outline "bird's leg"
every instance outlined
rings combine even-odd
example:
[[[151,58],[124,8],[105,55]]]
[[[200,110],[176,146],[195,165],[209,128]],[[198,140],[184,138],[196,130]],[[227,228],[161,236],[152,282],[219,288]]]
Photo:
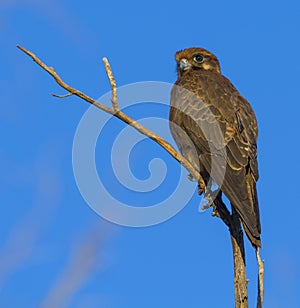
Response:
[[[221,190],[218,190],[216,195],[214,199],[214,203],[212,205],[213,208],[212,215],[213,216],[220,218],[222,218],[219,211],[220,209],[220,206],[223,206],[224,204],[222,200],[222,194]],[[218,209],[219,207],[219,210]]]
[[[205,183],[206,188],[205,192],[203,189],[200,184],[199,182],[198,185],[198,194],[199,196],[203,194],[201,193],[205,193],[206,196],[207,193],[211,193],[211,186],[210,184],[208,188],[209,177],[210,179],[210,177],[208,173],[204,171],[206,170],[200,166],[200,173]]]
[[[222,191],[220,190],[216,192],[218,193],[217,194],[214,200],[212,216],[215,216],[222,219],[227,226],[230,226],[231,222],[231,215],[225,204],[222,199]]]

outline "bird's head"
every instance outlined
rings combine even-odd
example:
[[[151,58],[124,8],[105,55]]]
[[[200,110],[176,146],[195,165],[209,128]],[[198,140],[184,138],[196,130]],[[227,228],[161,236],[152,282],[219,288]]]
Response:
[[[175,54],[175,58],[177,63],[177,69],[178,77],[180,77],[186,73],[192,70],[211,70],[216,72],[221,73],[219,61],[218,61],[217,57],[208,51],[202,48],[187,48],[179,51]]]

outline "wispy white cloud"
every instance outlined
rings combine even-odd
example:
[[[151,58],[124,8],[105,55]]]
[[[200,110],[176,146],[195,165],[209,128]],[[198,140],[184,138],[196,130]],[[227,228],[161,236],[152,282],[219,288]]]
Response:
[[[106,248],[104,243],[109,235],[108,225],[103,223],[102,221],[98,221],[96,225],[90,230],[75,244],[68,263],[59,275],[58,279],[52,287],[41,305],[42,308],[62,307],[68,307],[72,301],[73,298],[84,284],[87,282],[90,277],[96,273],[99,268],[103,268],[106,264],[104,256],[105,256]]]
[[[42,151],[41,154],[42,157],[37,165],[36,170],[31,170],[31,177],[27,185],[32,181],[34,182],[33,187],[27,186],[29,189],[33,189],[35,193],[33,202],[25,216],[12,227],[3,245],[0,250],[0,286],[4,284],[9,276],[18,271],[28,260],[31,256],[36,246],[39,239],[41,238],[49,224],[59,203],[61,192],[60,176],[55,168],[48,168],[47,154]],[[24,167],[20,165],[20,170],[15,166],[10,168],[10,178],[15,177],[16,184],[11,182],[7,184],[18,190],[17,188],[19,184],[23,185],[25,180],[24,177],[29,173],[24,171]],[[22,207],[22,197],[20,196],[19,204],[7,204],[7,206],[16,207],[14,211],[18,211],[18,207]],[[23,174],[19,179],[19,173]],[[25,208],[29,205],[24,204]]]
[[[39,1],[41,0],[1,0],[0,7],[3,11],[26,7],[31,8],[37,14],[42,18],[49,21],[54,27],[59,29],[61,33],[62,33],[76,44],[78,48],[84,47],[83,41],[89,41],[89,47],[93,44],[97,44],[97,41],[92,32],[88,31],[76,17],[72,14],[70,10],[59,1],[53,0]],[[5,24],[2,19],[2,23],[5,27],[9,22],[6,18]]]

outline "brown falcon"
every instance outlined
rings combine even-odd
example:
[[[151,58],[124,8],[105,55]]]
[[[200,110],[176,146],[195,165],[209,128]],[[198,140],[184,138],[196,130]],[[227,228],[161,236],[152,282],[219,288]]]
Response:
[[[237,90],[228,79],[221,74],[219,61],[213,54],[203,48],[190,48],[176,52],[176,57],[178,78],[172,90],[171,97],[170,122],[170,129],[173,137],[180,151],[202,175],[210,191],[212,181],[217,184],[221,191],[217,196],[220,197],[223,192],[239,215],[245,231],[252,245],[256,247],[261,247],[260,235],[261,231],[256,185],[258,179],[257,150],[256,144],[258,133],[256,117],[249,103]],[[212,197],[212,192],[206,194]]]

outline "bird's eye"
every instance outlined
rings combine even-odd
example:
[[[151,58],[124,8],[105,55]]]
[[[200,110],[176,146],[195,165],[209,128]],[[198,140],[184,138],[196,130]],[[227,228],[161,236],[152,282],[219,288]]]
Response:
[[[202,63],[204,61],[204,57],[200,54],[198,54],[194,56],[193,59],[194,61],[198,63]]]

